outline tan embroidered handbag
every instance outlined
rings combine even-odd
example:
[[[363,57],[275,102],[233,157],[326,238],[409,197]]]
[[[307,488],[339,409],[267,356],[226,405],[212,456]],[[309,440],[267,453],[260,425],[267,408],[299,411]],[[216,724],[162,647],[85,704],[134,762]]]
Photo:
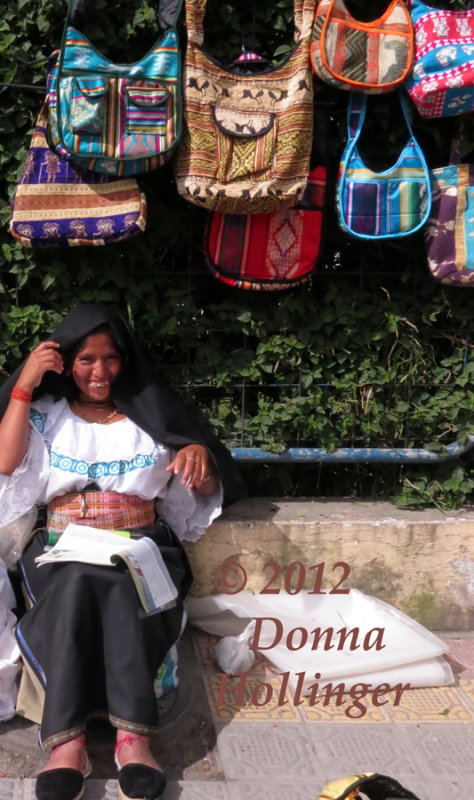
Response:
[[[305,187],[308,176],[313,126],[313,91],[309,49],[315,0],[295,0],[295,47],[282,65],[268,67],[258,74],[239,74],[211,59],[202,48],[204,37],[203,24],[207,0],[186,0],[186,21],[188,38],[184,74],[185,114],[185,131],[175,159],[175,178],[179,193],[190,202],[210,210],[238,214],[273,212],[296,204]]]
[[[412,67],[414,48],[414,35],[413,26],[409,12],[402,0],[391,0],[384,13],[378,18],[369,22],[358,21],[350,14],[343,0],[320,0],[316,10],[311,45],[311,59],[314,71],[322,81],[338,88],[375,94],[391,91],[404,81]]]

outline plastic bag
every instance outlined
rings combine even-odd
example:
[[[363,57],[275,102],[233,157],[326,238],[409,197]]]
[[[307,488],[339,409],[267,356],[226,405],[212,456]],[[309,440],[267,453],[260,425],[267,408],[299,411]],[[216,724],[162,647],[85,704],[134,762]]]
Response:
[[[5,721],[12,718],[15,714],[15,705],[18,688],[17,677],[20,670],[20,652],[14,637],[13,631],[17,620],[11,610],[15,605],[15,598],[4,563],[0,560],[0,721]]]
[[[294,596],[282,591],[277,595],[265,595],[242,592],[229,597],[223,594],[205,598],[188,598],[189,621],[203,630],[220,636],[241,635],[253,619],[253,632],[248,644],[261,652],[281,671],[290,672],[289,685],[295,687],[295,673],[305,672],[304,686],[313,684],[315,672],[319,672],[325,681],[336,680],[345,684],[347,690],[361,681],[374,688],[385,682],[409,682],[412,687],[449,685],[454,682],[451,666],[441,657],[449,647],[440,639],[417,622],[384,601],[363,594],[354,588],[347,595],[316,595],[303,591]],[[312,633],[319,629],[319,638]]]

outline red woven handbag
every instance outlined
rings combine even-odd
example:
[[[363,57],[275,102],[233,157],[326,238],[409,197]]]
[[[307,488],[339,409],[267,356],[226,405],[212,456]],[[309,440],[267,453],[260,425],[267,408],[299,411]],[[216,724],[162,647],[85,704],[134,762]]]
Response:
[[[212,212],[209,216],[204,239],[204,250],[208,267],[217,279],[233,287],[258,290],[282,290],[306,282],[316,267],[321,247],[322,221],[326,180],[326,168],[319,166],[311,172],[302,200],[298,206],[282,211],[265,214],[238,215]]]

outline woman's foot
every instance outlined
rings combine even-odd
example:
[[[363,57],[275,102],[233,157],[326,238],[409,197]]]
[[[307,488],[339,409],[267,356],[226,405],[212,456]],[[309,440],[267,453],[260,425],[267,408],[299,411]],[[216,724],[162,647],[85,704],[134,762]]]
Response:
[[[48,761],[41,771],[44,772],[60,768],[67,768],[76,770],[80,772],[84,775],[88,771],[89,763],[85,746],[85,737],[81,736],[66,742],[54,748]]]
[[[90,774],[91,766],[85,748],[85,740],[82,736],[55,747],[49,760],[37,778],[35,788],[37,800],[80,800],[84,791],[84,778]]]
[[[160,766],[151,753],[149,747],[149,738],[141,735],[131,735],[123,730],[117,730],[117,743],[115,749],[115,762],[119,772],[118,778],[120,795],[123,800],[158,800],[166,787],[166,779]]]
[[[119,769],[131,763],[144,765],[163,772],[159,764],[150,752],[150,738],[136,734],[131,735],[129,732],[119,729],[117,732],[117,743],[115,749],[115,761]]]

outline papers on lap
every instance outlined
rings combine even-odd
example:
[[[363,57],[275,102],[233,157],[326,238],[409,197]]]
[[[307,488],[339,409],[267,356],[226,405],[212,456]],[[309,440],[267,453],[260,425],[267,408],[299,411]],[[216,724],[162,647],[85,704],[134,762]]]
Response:
[[[111,531],[69,523],[62,534],[57,545],[35,559],[38,566],[42,564],[72,561],[108,566],[114,566],[121,558],[128,566],[142,604],[147,613],[165,610],[176,604],[177,590],[173,583],[158,547],[150,538],[131,539],[128,531]]]

